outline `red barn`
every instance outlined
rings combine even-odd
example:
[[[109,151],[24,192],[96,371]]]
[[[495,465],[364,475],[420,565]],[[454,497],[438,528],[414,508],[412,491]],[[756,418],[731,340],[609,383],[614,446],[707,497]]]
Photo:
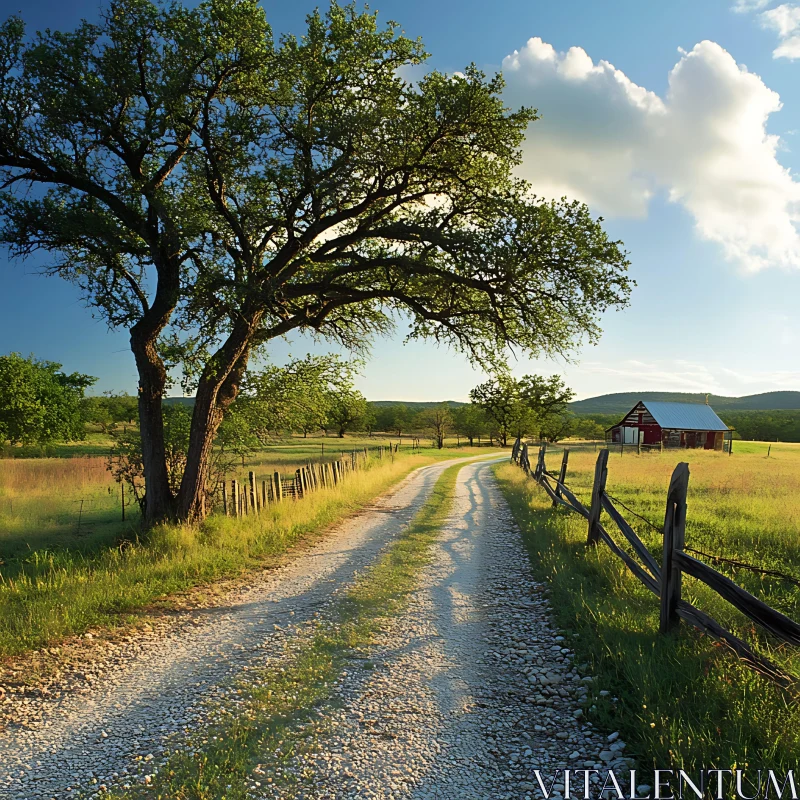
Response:
[[[710,406],[702,404],[640,401],[619,423],[606,431],[606,440],[614,443],[634,445],[660,445],[665,448],[683,447],[722,450],[724,440],[729,428],[716,414]]]

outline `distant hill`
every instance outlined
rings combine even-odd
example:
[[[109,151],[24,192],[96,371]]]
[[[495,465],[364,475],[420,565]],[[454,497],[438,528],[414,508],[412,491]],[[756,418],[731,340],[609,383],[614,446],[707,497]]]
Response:
[[[706,395],[702,393],[691,393],[646,391],[607,394],[570,403],[569,407],[571,411],[581,414],[625,414],[640,400],[648,400],[666,402],[705,403]],[[800,391],[776,391],[740,397],[720,396],[709,394],[708,402],[716,411],[800,410]]]
[[[454,408],[467,404],[463,402],[450,400],[444,401],[401,401],[386,400],[382,401],[370,401],[370,404],[377,407],[383,407],[397,405],[405,405],[409,410],[416,411],[420,411],[438,406],[443,403]]]

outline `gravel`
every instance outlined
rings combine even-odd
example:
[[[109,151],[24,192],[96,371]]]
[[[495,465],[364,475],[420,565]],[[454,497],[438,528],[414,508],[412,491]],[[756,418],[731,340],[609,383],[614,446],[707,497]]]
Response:
[[[407,608],[361,657],[365,667],[347,670],[329,710],[331,733],[316,750],[294,758],[275,785],[251,785],[252,797],[267,800],[292,796],[317,800],[355,798],[412,798],[416,800],[466,800],[541,797],[533,771],[540,768],[545,779],[560,767],[628,770],[633,763],[621,755],[619,733],[604,737],[583,720],[583,704],[588,694],[587,683],[573,664],[572,652],[553,624],[545,586],[533,579],[520,535],[487,464],[475,464],[460,470],[454,512],[434,547],[433,558]],[[265,775],[267,764],[256,768],[254,776]]]
[[[210,608],[193,610],[102,650],[94,662],[83,665],[79,674],[65,681],[71,691],[49,693],[7,692],[0,696],[0,799],[13,800],[83,796],[78,787],[97,787],[135,780],[150,781],[167,743],[202,724],[204,701],[224,698],[232,681],[261,665],[271,654],[283,651],[287,635],[324,612],[337,592],[351,584],[356,574],[373,562],[383,547],[405,527],[430,494],[439,475],[451,462],[443,462],[416,471],[369,509],[335,527],[329,535],[283,567],[258,574]]]

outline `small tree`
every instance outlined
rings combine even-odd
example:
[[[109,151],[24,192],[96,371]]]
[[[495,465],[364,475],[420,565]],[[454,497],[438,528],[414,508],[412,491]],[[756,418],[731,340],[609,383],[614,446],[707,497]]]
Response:
[[[494,423],[502,445],[506,447],[509,436],[524,437],[530,430],[533,419],[529,409],[521,399],[518,382],[506,373],[501,373],[496,379],[485,382],[474,388],[470,393],[471,400],[483,410],[490,421]]]
[[[361,393],[349,387],[341,387],[331,392],[329,400],[328,413],[329,424],[337,430],[339,438],[343,438],[348,430],[357,429],[364,424],[368,414],[368,405],[366,399]]]
[[[573,390],[566,386],[561,376],[554,375],[547,378],[537,375],[528,375],[521,378],[516,385],[521,401],[530,411],[541,438],[550,438],[548,431],[561,438],[568,433],[570,421],[567,415],[567,406],[574,396]]]
[[[305,36],[275,40],[258,0],[206,0],[191,6],[147,0],[110,0],[97,25],[82,22],[71,34],[47,31],[28,38],[21,20],[12,16],[0,28],[0,241],[20,257],[44,250],[53,256],[45,270],[79,285],[89,305],[113,327],[127,328],[136,365],[143,468],[147,483],[145,521],[202,518],[214,440],[225,413],[240,391],[252,354],[273,339],[302,329],[355,348],[391,327],[399,312],[411,316],[411,336],[453,345],[484,366],[500,364],[509,345],[533,355],[562,353],[584,339],[597,340],[599,315],[606,307],[626,305],[630,289],[625,254],[581,203],[542,201],[515,173],[526,128],[537,116],[531,109],[507,110],[502,98],[503,81],[473,68],[447,75],[433,71],[414,84],[403,79],[403,69],[426,59],[422,44],[404,37],[395,23],[380,29],[375,15],[331,3],[327,14],[310,13]],[[186,468],[176,491],[168,470],[162,402],[173,363],[180,363],[196,390]]]
[[[0,356],[0,443],[7,441],[12,444],[44,444],[55,441],[70,441],[84,438],[83,398],[85,390],[95,382],[96,378],[78,373],[68,374],[61,372],[61,364],[24,357],[17,353]]]
[[[424,426],[431,434],[438,449],[443,449],[445,438],[453,423],[453,418],[449,407],[445,403],[421,412],[420,418]]]
[[[485,434],[487,430],[487,422],[486,415],[483,409],[475,403],[469,403],[457,408],[453,414],[453,425],[456,432],[460,435],[468,439],[470,446],[474,445],[474,439]]]

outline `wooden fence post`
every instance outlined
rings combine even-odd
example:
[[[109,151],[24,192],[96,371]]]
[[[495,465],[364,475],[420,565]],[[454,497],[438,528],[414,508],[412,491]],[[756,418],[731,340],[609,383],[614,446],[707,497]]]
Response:
[[[555,488],[555,493],[558,498],[562,497],[560,485],[565,483],[569,454],[569,449],[565,448],[563,452],[561,465],[559,474],[558,483]],[[558,505],[557,501],[554,498],[553,503],[554,507]]]
[[[664,526],[663,553],[661,581],[660,633],[667,633],[679,623],[680,619],[677,614],[677,607],[681,597],[682,574],[680,568],[675,562],[673,555],[676,550],[683,550],[685,542],[686,498],[688,489],[689,469],[688,463],[682,462],[675,467],[669,486]]]
[[[594,480],[591,498],[591,504],[588,522],[587,546],[595,546],[599,540],[599,535],[598,526],[602,509],[601,500],[605,488],[607,477],[607,464],[609,452],[607,449],[600,450],[596,464]]]
[[[237,518],[240,514],[239,503],[239,489],[237,480],[233,479],[231,482],[231,497],[233,512],[233,516]]]
[[[305,494],[305,488],[303,484],[302,473],[301,469],[297,468],[295,475],[295,496],[296,498]]]
[[[250,503],[253,513],[258,513],[258,496],[256,478],[254,471],[249,471]]]
[[[262,508],[266,508],[269,502],[269,498],[267,486],[267,481],[262,479]]]
[[[281,480],[279,472],[276,471],[273,476],[274,484],[274,496],[277,502],[281,502],[283,498],[283,493]]]
[[[224,515],[227,516],[229,515],[229,511],[227,489],[227,483],[224,479],[222,482],[222,489],[223,509]]]

